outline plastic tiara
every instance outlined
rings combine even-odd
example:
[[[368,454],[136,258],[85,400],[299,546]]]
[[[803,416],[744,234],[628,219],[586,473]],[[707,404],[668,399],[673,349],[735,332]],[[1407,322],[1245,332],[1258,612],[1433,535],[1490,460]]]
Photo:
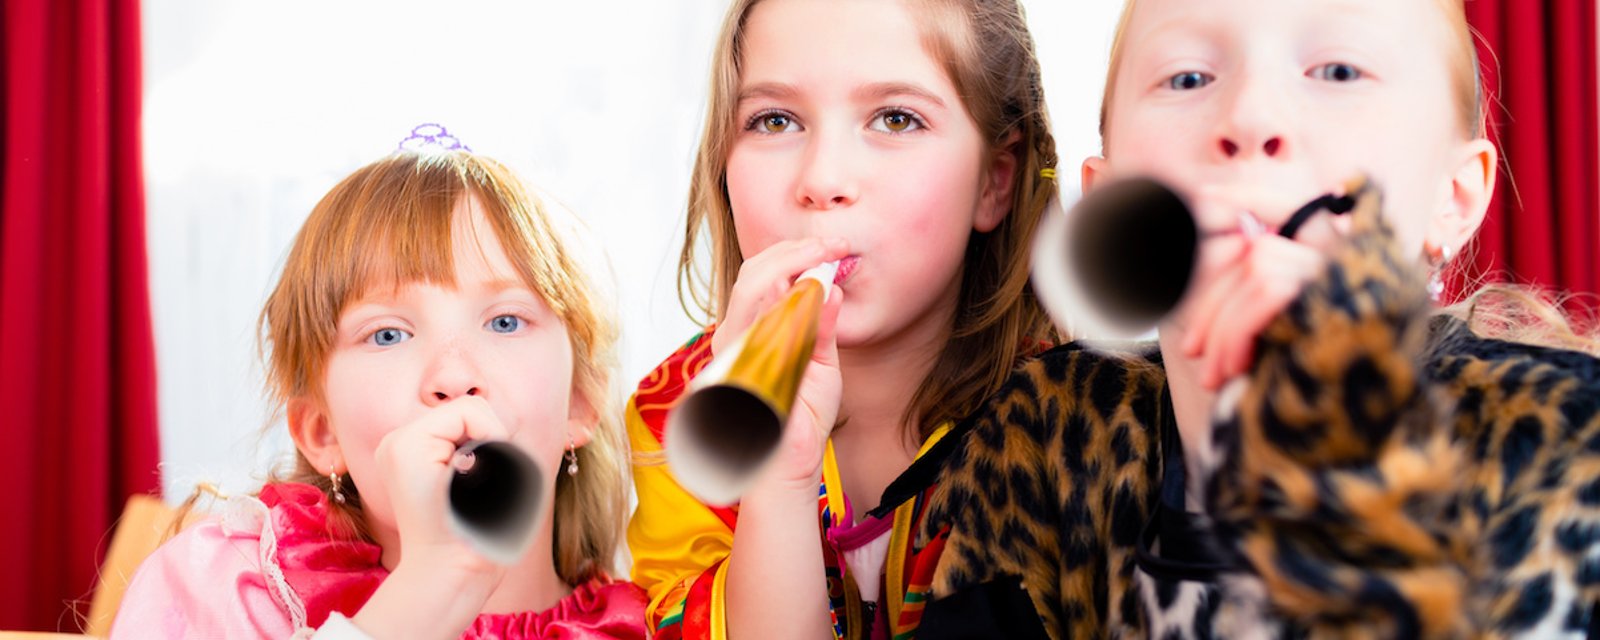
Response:
[[[459,150],[470,152],[473,150],[451,134],[442,125],[435,123],[424,123],[413,128],[408,137],[400,141],[396,151],[433,152],[439,152]]]

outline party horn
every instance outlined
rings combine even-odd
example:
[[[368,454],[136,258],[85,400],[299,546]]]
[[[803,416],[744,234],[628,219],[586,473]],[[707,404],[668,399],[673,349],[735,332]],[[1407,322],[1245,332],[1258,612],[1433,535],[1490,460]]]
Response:
[[[1190,288],[1203,239],[1210,234],[1201,232],[1186,200],[1159,182],[1144,177],[1112,181],[1089,192],[1067,213],[1053,202],[1039,226],[1032,256],[1032,276],[1035,292],[1054,321],[1071,335],[1081,338],[1126,339],[1147,335],[1179,305]],[[1369,190],[1368,180],[1359,176],[1344,183],[1345,195],[1323,194],[1293,212],[1276,232],[1291,239],[1311,217],[1320,213],[1346,214],[1354,208],[1358,197]],[[1257,221],[1253,216],[1241,216],[1241,221]]]
[[[666,457],[680,485],[706,503],[721,506],[736,502],[777,448],[814,349],[821,312],[839,263],[829,262],[803,273],[781,302],[761,314],[748,330],[709,363],[691,383],[668,417],[664,446]]]
[[[1035,292],[1056,323],[1074,336],[1125,340],[1149,333],[1179,303],[1189,286],[1196,264],[1200,234],[1188,205],[1174,192],[1152,179],[1136,178],[1108,183],[1089,192],[1067,213],[1053,203],[1040,223],[1032,256],[1032,275]]]
[[[534,539],[544,500],[544,476],[540,467],[526,454],[509,443],[497,441],[469,441],[457,449],[450,462],[454,471],[448,489],[447,523],[450,530],[486,558],[501,565],[513,565],[525,554]]]

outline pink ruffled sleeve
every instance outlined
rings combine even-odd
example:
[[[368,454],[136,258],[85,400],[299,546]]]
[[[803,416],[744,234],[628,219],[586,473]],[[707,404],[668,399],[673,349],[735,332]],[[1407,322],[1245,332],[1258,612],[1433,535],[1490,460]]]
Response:
[[[111,630],[111,638],[289,638],[296,630],[289,614],[274,594],[273,582],[263,571],[261,531],[230,527],[217,522],[208,522],[187,529],[157,549],[137,570],[123,599]]]

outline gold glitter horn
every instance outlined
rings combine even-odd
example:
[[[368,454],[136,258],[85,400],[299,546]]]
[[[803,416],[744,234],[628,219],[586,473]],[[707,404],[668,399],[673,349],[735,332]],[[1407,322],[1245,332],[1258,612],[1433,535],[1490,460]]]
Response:
[[[727,505],[737,501],[778,447],[803,375],[814,350],[821,311],[839,264],[829,262],[802,273],[784,299],[758,317],[751,327],[700,372],[668,417],[664,445],[666,457],[679,484],[708,504]]]

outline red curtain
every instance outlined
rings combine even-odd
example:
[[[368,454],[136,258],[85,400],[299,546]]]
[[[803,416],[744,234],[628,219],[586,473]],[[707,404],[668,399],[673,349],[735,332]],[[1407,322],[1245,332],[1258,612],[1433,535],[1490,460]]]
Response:
[[[155,365],[148,294],[140,133],[141,86],[140,9],[138,0],[6,0],[0,28],[0,104],[5,105],[0,169],[0,425],[4,425],[0,465],[0,630],[79,630],[67,603],[90,595],[109,530],[129,494],[158,490]]]
[[[1465,0],[1469,21],[1480,34],[1479,48],[1490,104],[1491,130],[1504,156],[1500,185],[1476,243],[1474,268],[1478,274],[1506,275],[1511,281],[1579,294],[1600,293],[1600,160],[1596,160],[1600,136],[1596,91],[1596,0]],[[1600,312],[1600,303],[1591,295],[1573,301],[1568,310],[1586,313]]]

